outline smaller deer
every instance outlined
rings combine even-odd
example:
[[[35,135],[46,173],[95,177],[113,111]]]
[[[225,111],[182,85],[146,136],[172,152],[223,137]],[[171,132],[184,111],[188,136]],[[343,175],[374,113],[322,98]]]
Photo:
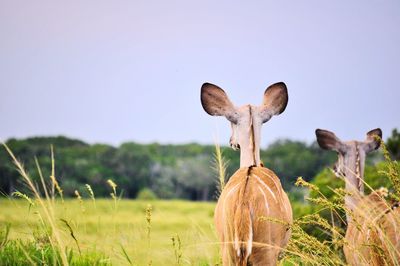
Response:
[[[223,265],[238,265],[242,266],[251,265],[276,265],[279,253],[287,244],[291,233],[288,225],[292,223],[292,211],[290,203],[286,194],[283,190],[279,179],[272,171],[262,166],[260,159],[260,148],[261,128],[262,124],[270,120],[272,116],[281,114],[286,108],[288,97],[286,85],[281,82],[269,86],[264,93],[264,99],[261,106],[245,105],[239,108],[234,106],[222,89],[215,85],[206,83],[201,87],[201,100],[204,110],[209,114],[215,116],[224,116],[231,122],[232,132],[230,144],[233,149],[240,149],[240,169],[231,177],[220,195],[215,211],[214,218],[217,232],[221,241],[221,249]]]
[[[397,204],[391,206],[387,204],[384,198],[384,191],[376,191],[367,196],[364,196],[364,168],[366,155],[380,147],[380,140],[382,137],[382,131],[378,128],[368,132],[367,137],[365,141],[351,141],[343,142],[332,132],[326,130],[316,129],[317,141],[321,148],[336,151],[338,154],[338,160],[335,165],[333,170],[337,176],[344,177],[346,194],[345,199],[347,226],[345,238],[344,252],[347,262],[351,265],[400,265],[400,213],[398,208],[396,209]],[[379,140],[375,137],[378,136]]]

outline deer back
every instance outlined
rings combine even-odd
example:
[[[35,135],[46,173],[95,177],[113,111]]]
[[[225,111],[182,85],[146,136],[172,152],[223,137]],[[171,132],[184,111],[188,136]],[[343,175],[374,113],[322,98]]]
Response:
[[[223,242],[232,243],[228,249],[229,257],[233,258],[237,257],[242,252],[244,256],[249,255],[250,257],[249,261],[257,261],[257,256],[262,256],[268,252],[273,260],[277,258],[280,251],[287,243],[290,236],[289,226],[292,221],[292,211],[290,203],[286,194],[283,190],[278,177],[269,169],[262,167],[245,167],[240,169],[232,176],[221,194],[216,207],[215,216],[215,221],[218,233]]]
[[[359,203],[353,214],[352,218],[348,225],[345,238],[346,242],[344,249],[347,262],[351,265],[398,265],[400,262],[400,209],[394,205],[388,204],[381,196],[376,193],[371,193],[370,195],[363,198]]]

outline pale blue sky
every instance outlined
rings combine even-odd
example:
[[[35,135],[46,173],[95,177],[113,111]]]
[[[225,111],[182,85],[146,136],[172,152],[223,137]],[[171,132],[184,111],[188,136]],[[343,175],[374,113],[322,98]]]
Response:
[[[200,104],[200,86],[206,81],[222,86],[235,104],[260,103],[265,88],[272,83],[282,80],[288,85],[289,103],[285,113],[269,121],[263,128],[263,146],[279,138],[291,138],[310,142],[314,140],[314,131],[317,127],[333,130],[343,139],[362,138],[371,129],[381,126],[385,138],[393,128],[400,127],[399,111],[400,91],[400,4],[399,0],[387,1],[181,1],[36,1],[0,0],[0,139],[41,135],[64,135],[82,139],[91,143],[102,142],[117,145],[126,141],[173,143],[199,142],[212,143],[217,130],[221,144],[227,144],[231,128],[224,119],[211,117],[204,112]]]

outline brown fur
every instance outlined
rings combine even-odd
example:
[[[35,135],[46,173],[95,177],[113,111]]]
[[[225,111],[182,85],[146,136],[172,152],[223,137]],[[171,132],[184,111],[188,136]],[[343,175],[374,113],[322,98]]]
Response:
[[[260,166],[260,150],[261,128],[262,124],[270,120],[272,116],[281,114],[285,109],[288,101],[287,89],[285,83],[281,82],[269,86],[264,93],[262,106],[245,105],[238,108],[233,105],[224,91],[216,85],[205,83],[201,89],[201,101],[204,109],[209,115],[224,116],[231,122],[232,134],[230,141],[231,147],[235,149],[240,148],[240,169],[232,176],[221,194],[215,210],[215,220],[217,231],[221,241],[223,265],[276,265],[278,256],[282,248],[286,246],[290,236],[289,225],[292,221],[292,212],[289,200],[283,190],[279,180],[273,172]],[[279,221],[272,221],[267,219],[274,219]]]
[[[223,191],[218,201],[216,208],[214,217],[218,234],[222,244],[222,249],[223,265],[262,265],[276,265],[279,253],[286,245],[290,236],[290,231],[288,225],[292,223],[292,211],[290,203],[286,194],[283,190],[280,182],[278,178],[271,170],[261,167],[245,167],[239,169],[230,179]],[[253,236],[251,240],[252,250],[248,250],[248,239]],[[235,247],[235,237],[239,245]],[[280,220],[280,222],[267,220],[270,219]],[[272,195],[271,191],[275,195],[275,199]]]
[[[383,197],[382,192],[373,192],[368,196],[364,196],[364,172],[365,158],[368,153],[379,148],[380,142],[376,137],[382,138],[382,133],[381,129],[377,128],[367,132],[367,137],[365,141],[342,141],[332,132],[326,130],[316,129],[317,140],[321,148],[338,151],[338,160],[335,167],[335,171],[339,176],[343,176],[345,181],[345,189],[349,194],[345,196],[346,214],[348,225],[345,237],[346,242],[344,246],[344,251],[347,262],[351,265],[400,265],[400,211],[387,204]]]
[[[354,214],[353,219],[349,222],[345,237],[347,244],[343,247],[347,262],[351,265],[398,265],[400,262],[400,212],[399,208],[393,208],[387,204],[385,200],[375,192],[362,198],[358,204]]]

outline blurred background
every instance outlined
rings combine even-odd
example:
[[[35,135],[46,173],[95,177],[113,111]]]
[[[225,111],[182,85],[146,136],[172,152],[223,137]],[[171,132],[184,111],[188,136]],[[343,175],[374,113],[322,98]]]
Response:
[[[28,168],[33,179],[38,180],[34,157],[36,156],[46,177],[51,173],[50,145],[54,145],[57,177],[67,195],[73,195],[75,190],[84,190],[84,184],[91,184],[97,196],[109,196],[106,180],[113,179],[123,191],[123,197],[135,198],[141,193],[147,197],[215,200],[217,173],[213,170],[215,142],[220,144],[227,164],[227,178],[239,167],[239,154],[224,146],[229,141],[230,127],[226,119],[207,116],[200,104],[200,87],[205,82],[211,82],[223,88],[236,105],[261,103],[264,89],[274,82],[285,81],[290,92],[287,110],[264,125],[262,135],[262,156],[265,166],[277,172],[286,190],[293,190],[294,181],[299,175],[310,181],[317,180],[325,168],[335,161],[335,153],[320,150],[315,143],[315,128],[332,130],[343,140],[355,139],[363,140],[369,130],[380,127],[393,157],[399,159],[400,141],[398,112],[400,68],[400,2],[396,1],[278,1],[257,1],[250,3],[235,1],[113,1],[70,1],[61,3],[52,1],[0,1],[0,140],[7,143]],[[24,188],[9,158],[3,148],[0,152],[0,191],[5,195]],[[377,167],[382,158],[379,152],[368,158],[368,167]]]

